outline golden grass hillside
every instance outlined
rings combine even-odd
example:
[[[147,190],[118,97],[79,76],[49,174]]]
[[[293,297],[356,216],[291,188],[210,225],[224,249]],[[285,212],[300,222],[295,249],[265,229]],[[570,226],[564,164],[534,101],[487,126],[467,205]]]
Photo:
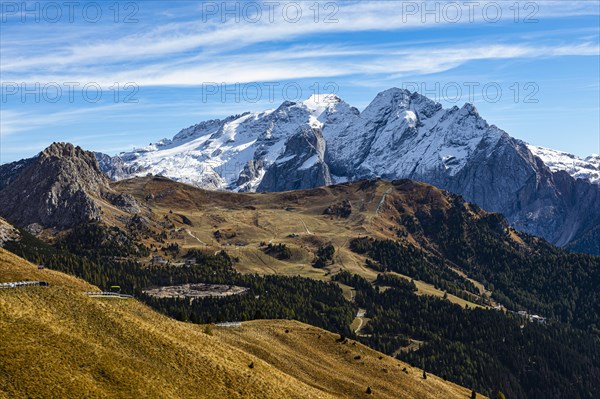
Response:
[[[271,398],[358,398],[369,397],[364,390],[371,385],[376,398],[469,398],[469,391],[431,376],[425,380],[420,379],[421,372],[358,344],[337,342],[334,334],[301,323],[286,321],[258,321],[246,323],[239,329],[214,328],[214,335],[204,334],[204,327],[175,321],[157,313],[135,300],[95,299],[84,296],[81,292],[96,289],[81,280],[50,270],[39,270],[33,265],[0,248],[0,281],[41,280],[49,282],[50,287],[35,287],[0,290],[0,397],[15,398]],[[408,374],[401,371],[406,366]]]
[[[283,371],[314,387],[341,397],[356,398],[371,397],[365,394],[367,387],[371,388],[374,398],[396,399],[401,398],[421,399],[448,398],[470,398],[470,391],[432,375],[428,375],[427,379],[423,379],[423,371],[367,347],[353,340],[339,341],[339,336],[315,327],[294,321],[282,320],[245,322],[240,330],[218,330],[215,335],[234,346],[241,348]]]
[[[379,273],[365,266],[365,257],[350,250],[349,241],[360,236],[398,240],[398,229],[404,228],[407,241],[421,248],[425,239],[418,240],[396,221],[402,218],[414,216],[417,210],[426,213],[448,210],[452,206],[447,193],[428,184],[405,180],[391,182],[382,180],[355,182],[293,192],[259,193],[238,193],[207,191],[160,177],[143,177],[112,183],[115,191],[133,195],[141,206],[148,228],[162,234],[166,243],[176,243],[183,249],[198,248],[212,253],[222,250],[239,259],[235,266],[241,273],[296,275],[321,280],[329,280],[331,276],[342,269],[357,274],[373,282]],[[331,242],[336,249],[334,263],[321,269],[312,267],[316,248]],[[265,254],[261,243],[284,243],[292,252],[292,258],[283,261]],[[346,202],[352,211],[346,218],[326,213],[326,209],[338,206]],[[417,281],[419,294],[444,297],[444,292],[432,289],[428,284]],[[449,301],[472,307],[478,306],[449,295]],[[437,253],[435,243],[425,242],[425,251]],[[471,217],[478,218],[483,211],[471,209]],[[145,245],[164,245],[147,238]],[[107,211],[105,220],[110,220],[111,213]]]

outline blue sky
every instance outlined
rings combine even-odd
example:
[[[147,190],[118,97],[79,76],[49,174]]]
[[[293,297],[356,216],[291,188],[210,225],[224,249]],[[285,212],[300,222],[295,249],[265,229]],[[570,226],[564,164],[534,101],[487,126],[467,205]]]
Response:
[[[36,154],[53,141],[70,141],[87,149],[114,154],[173,135],[183,128],[207,119],[277,107],[284,100],[301,100],[316,92],[333,92],[362,110],[378,92],[394,86],[422,92],[448,106],[473,102],[484,118],[518,138],[537,145],[558,149],[582,156],[600,152],[600,1],[481,1],[388,2],[317,1],[302,2],[163,2],[153,1],[61,2],[1,2],[0,49],[1,94],[0,105],[0,164]]]

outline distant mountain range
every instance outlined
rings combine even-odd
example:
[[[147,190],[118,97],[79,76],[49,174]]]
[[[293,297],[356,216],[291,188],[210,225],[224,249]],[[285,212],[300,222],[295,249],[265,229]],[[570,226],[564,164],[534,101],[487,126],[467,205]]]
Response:
[[[204,188],[237,191],[280,191],[309,188],[357,179],[380,177],[386,179],[408,178],[426,182],[459,194],[487,210],[503,213],[516,228],[540,236],[557,245],[566,245],[600,223],[600,156],[594,155],[583,160],[571,155],[528,145],[485,121],[472,104],[446,109],[425,96],[394,88],[378,94],[366,109],[360,112],[335,95],[316,95],[303,102],[285,102],[274,110],[232,116],[223,120],[211,120],[184,129],[172,138],[114,157],[98,154],[101,169],[115,180],[152,173]]]
[[[114,180],[149,174],[158,175],[206,189],[238,191],[283,191],[310,188],[366,178],[408,178],[429,183],[457,194],[489,211],[503,213],[516,228],[545,238],[552,243],[563,246],[575,241],[600,224],[600,156],[594,155],[583,160],[571,155],[528,145],[485,121],[472,104],[447,109],[424,96],[394,87],[381,93],[361,112],[334,95],[315,95],[303,102],[285,102],[276,109],[232,116],[222,120],[209,120],[182,130],[172,138],[113,157],[96,153],[100,169]],[[31,160],[0,166],[0,189],[16,176]]]

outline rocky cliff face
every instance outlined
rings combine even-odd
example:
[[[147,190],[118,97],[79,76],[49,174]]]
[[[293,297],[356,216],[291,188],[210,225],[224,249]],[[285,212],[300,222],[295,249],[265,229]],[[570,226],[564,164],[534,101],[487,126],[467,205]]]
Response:
[[[20,232],[12,225],[2,218],[0,218],[0,247],[4,247],[5,244],[9,242],[19,240],[20,238]]]
[[[313,188],[332,184],[329,169],[324,159],[325,149],[325,142],[319,128],[302,127],[299,132],[286,141],[284,153],[278,158],[272,166],[267,169],[266,173],[256,191],[286,191]]]
[[[100,171],[95,155],[71,144],[54,143],[43,151],[0,192],[0,215],[17,225],[22,226],[34,231],[44,228],[65,229],[82,223],[99,219],[102,213],[101,205],[103,196],[110,196],[109,201],[118,204],[124,201],[128,207],[135,206],[131,202],[112,192],[108,185],[110,180]]]
[[[520,230],[543,237],[557,245],[565,245],[577,235],[599,221],[600,207],[600,191],[598,186],[583,180],[574,179],[565,172],[551,172],[539,158],[532,156],[524,143],[504,135],[492,148],[488,156],[478,152],[457,175],[437,184],[442,187],[461,194],[468,200],[474,202],[487,209],[505,214],[514,226]]]
[[[94,152],[94,155],[98,163],[99,168],[101,172],[105,174],[112,180],[120,180],[124,178],[134,171],[126,166],[124,160],[117,156],[113,157],[109,156],[109,155],[97,152]]]

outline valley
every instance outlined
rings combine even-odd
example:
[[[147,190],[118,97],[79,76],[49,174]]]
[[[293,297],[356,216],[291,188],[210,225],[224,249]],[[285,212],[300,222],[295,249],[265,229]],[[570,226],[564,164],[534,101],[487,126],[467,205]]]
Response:
[[[559,397],[573,389],[572,380],[586,377],[575,393],[583,398],[594,397],[600,366],[596,363],[598,314],[592,305],[598,298],[598,257],[568,253],[538,238],[515,230],[501,215],[489,213],[460,197],[424,183],[407,180],[364,180],[297,191],[269,193],[238,193],[211,191],[151,175],[111,183],[99,173],[89,155],[66,145],[56,144],[0,194],[0,201],[5,200],[22,185],[36,185],[35,178],[43,175],[43,184],[66,199],[43,209],[43,219],[24,212],[18,221],[29,228],[15,228],[4,222],[4,248],[31,261],[81,278],[107,292],[114,286],[162,314],[189,324],[226,326],[228,332],[262,320],[293,320],[336,333],[341,341],[354,340],[442,378],[492,397],[500,390],[510,397]],[[76,219],[67,227],[52,224],[69,205],[70,196],[77,198],[83,223]],[[59,172],[82,167],[90,178],[85,182],[68,183],[78,175]],[[557,352],[573,366],[566,368],[551,360]],[[543,316],[545,324],[521,316],[518,312]],[[131,301],[93,296],[88,299],[124,302]],[[37,206],[34,198],[16,206]],[[35,237],[26,222],[35,221]],[[49,168],[59,171],[58,176],[46,172]],[[361,360],[363,355],[355,354],[352,360]],[[294,324],[285,324],[291,332]]]
[[[244,323],[237,329],[204,326],[178,322],[159,314],[136,300],[95,299],[84,296],[82,292],[98,290],[82,280],[51,270],[42,270],[0,248],[0,277],[1,281],[42,279],[50,282],[48,287],[33,287],[16,290],[0,290],[0,333],[2,337],[0,344],[0,397],[15,398],[112,397],[130,397],[277,398],[362,398],[369,385],[378,397],[394,399],[403,398],[435,399],[441,394],[446,398],[466,398],[471,391],[431,375],[424,382],[421,377],[422,371],[372,350],[356,342],[339,343],[335,334],[299,322],[266,320]]]

